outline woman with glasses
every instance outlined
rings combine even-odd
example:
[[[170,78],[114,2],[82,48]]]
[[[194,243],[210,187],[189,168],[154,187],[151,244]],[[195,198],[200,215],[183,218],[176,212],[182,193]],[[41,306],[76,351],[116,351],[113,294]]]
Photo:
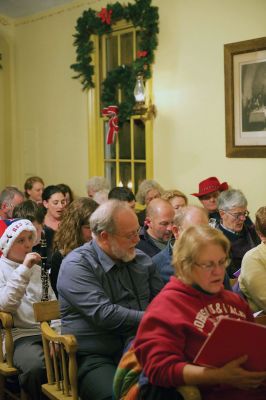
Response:
[[[247,303],[240,296],[223,288],[223,280],[228,261],[230,244],[226,237],[219,231],[209,226],[200,225],[187,228],[174,245],[173,262],[175,274],[148,307],[140,324],[133,346],[137,358],[150,384],[162,388],[168,388],[168,400],[179,399],[178,395],[175,391],[176,387],[182,385],[197,385],[204,400],[220,400],[228,399],[233,400],[262,399],[266,398],[266,388],[263,384],[266,378],[266,372],[251,372],[243,368],[242,364],[246,361],[246,355],[234,360],[219,368],[211,368],[194,365],[193,361],[202,345],[221,317],[244,320],[253,321],[253,315]]]
[[[255,227],[249,217],[249,213],[247,210],[247,200],[243,193],[239,190],[231,189],[221,193],[218,198],[218,207],[221,218],[218,229],[222,231],[229,240],[231,244],[230,255],[231,261],[228,270],[229,278],[235,278],[234,273],[240,269],[242,260],[246,252],[260,243],[260,240],[256,232]]]

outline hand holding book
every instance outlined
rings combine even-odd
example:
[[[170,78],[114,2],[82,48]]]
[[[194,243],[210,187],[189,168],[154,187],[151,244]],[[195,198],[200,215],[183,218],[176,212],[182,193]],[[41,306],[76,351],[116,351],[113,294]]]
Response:
[[[204,343],[194,360],[195,365],[196,364],[212,367],[221,367],[228,363],[241,357],[247,354],[247,359],[243,363],[244,368],[251,371],[266,371],[266,326],[261,325],[246,321],[227,318],[221,318],[209,336]]]

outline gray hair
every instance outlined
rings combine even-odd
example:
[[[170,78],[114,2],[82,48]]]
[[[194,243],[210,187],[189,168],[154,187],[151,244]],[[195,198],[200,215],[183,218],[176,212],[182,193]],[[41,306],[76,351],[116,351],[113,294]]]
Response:
[[[108,196],[109,190],[107,189],[103,189],[98,191],[93,195],[93,200],[97,202],[98,204],[102,204],[108,200]]]
[[[205,208],[195,205],[188,205],[190,206],[180,207],[180,208],[176,210],[175,216],[173,222],[174,225],[178,227],[182,227],[185,220],[186,220],[187,216],[189,216],[191,212],[195,211],[199,211],[197,212],[202,213],[203,216],[206,216],[206,220],[208,220],[208,214]]]
[[[86,186],[87,191],[89,190],[93,190],[97,192],[97,191],[104,190],[104,189],[109,191],[110,189],[110,185],[106,178],[101,176],[94,176],[87,181]]]
[[[115,218],[118,212],[122,210],[129,210],[133,212],[129,207],[127,203],[114,199],[108,200],[104,203],[99,206],[92,214],[90,218],[90,228],[94,236],[99,236],[102,231],[105,231],[111,234],[116,232],[117,227],[116,225]]]
[[[21,196],[23,200],[24,198],[24,194],[18,188],[11,186],[7,186],[5,189],[4,188],[0,194],[0,209],[4,203],[7,203],[12,201],[15,196],[16,195]]]
[[[218,209],[226,211],[231,209],[235,207],[247,207],[247,200],[242,191],[235,189],[230,189],[225,191],[224,191],[219,195],[217,205],[218,203]]]
[[[164,193],[164,189],[161,187],[159,183],[154,180],[143,180],[139,186],[138,191],[136,195],[136,199],[140,204],[145,205],[145,198],[147,194],[150,190],[155,189],[159,191],[161,195]]]

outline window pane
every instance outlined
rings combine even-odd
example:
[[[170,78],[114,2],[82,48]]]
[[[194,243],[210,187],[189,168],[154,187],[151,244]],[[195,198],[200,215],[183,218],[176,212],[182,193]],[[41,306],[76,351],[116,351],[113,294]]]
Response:
[[[138,163],[134,165],[135,171],[135,193],[137,193],[139,185],[145,178],[146,180],[146,164],[144,163]]]
[[[106,68],[107,72],[117,68],[118,64],[118,40],[117,36],[113,36],[109,35],[106,39]]]
[[[114,139],[114,143],[109,145],[108,143],[107,145],[107,137],[109,128],[109,124],[108,121],[104,121],[104,155],[105,159],[112,159],[116,158],[116,139]],[[97,156],[96,154],[95,156]]]
[[[106,39],[106,78],[107,76],[109,71],[113,71],[112,70],[117,68],[118,66],[118,37],[109,35]],[[117,103],[118,99],[118,87],[115,94],[115,103]],[[101,109],[103,107],[102,103],[101,105]]]
[[[129,182],[133,183],[132,182],[131,173],[131,164],[129,163],[120,163],[120,181],[121,181],[123,186],[128,186]]]
[[[121,64],[129,65],[130,64],[133,62],[133,32],[129,32],[121,35]]]
[[[119,158],[122,159],[130,159],[131,157],[131,150],[130,131],[130,124],[129,122],[125,122],[123,125],[123,126],[119,131],[118,136],[119,134]]]
[[[140,120],[134,120],[134,158],[137,160],[145,160],[146,148],[145,127],[144,123]]]
[[[116,186],[116,166],[115,162],[106,162],[105,165],[105,176],[110,183],[111,188]]]

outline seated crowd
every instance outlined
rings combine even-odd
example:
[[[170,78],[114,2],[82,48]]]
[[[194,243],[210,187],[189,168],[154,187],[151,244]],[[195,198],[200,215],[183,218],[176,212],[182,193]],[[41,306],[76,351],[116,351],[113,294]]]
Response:
[[[74,334],[78,343],[77,355],[79,397],[83,400],[112,400],[115,373],[125,349],[130,343],[150,385],[157,394],[127,397],[132,399],[182,399],[175,387],[186,384],[199,386],[202,399],[266,399],[266,372],[249,372],[242,365],[246,360],[245,355],[219,368],[205,368],[193,364],[194,357],[220,317],[220,312],[207,314],[204,326],[198,329],[195,322],[202,310],[216,308],[212,305],[223,304],[223,309],[236,308],[246,321],[254,321],[252,312],[266,310],[266,296],[263,289],[266,278],[266,205],[257,210],[254,225],[249,216],[246,197],[240,190],[230,188],[226,182],[220,183],[216,176],[200,181],[198,192],[191,194],[199,199],[201,205],[190,205],[187,196],[180,190],[165,190],[154,180],[141,181],[136,196],[128,187],[111,187],[104,177],[93,177],[86,182],[87,197],[76,198],[68,184],[45,185],[42,178],[35,176],[27,179],[24,185],[24,193],[14,186],[7,186],[0,193],[0,309],[13,315],[14,364],[20,370],[19,382],[31,400],[45,399],[40,386],[46,382],[46,376],[40,329],[33,316],[33,303],[58,298],[61,312],[61,321],[53,321],[51,325],[64,334]],[[229,280],[238,277],[237,294],[233,290]],[[136,200],[141,206],[140,212],[135,210]],[[228,318],[236,318],[236,314],[224,313]]]

